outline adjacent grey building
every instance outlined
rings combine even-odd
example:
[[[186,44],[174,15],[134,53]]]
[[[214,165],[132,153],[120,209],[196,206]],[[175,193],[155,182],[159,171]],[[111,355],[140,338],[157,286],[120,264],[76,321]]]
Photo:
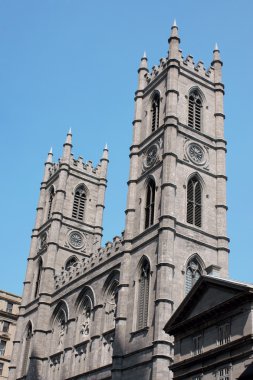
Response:
[[[209,68],[205,69],[202,61],[194,63],[192,56],[183,57],[179,45],[178,27],[174,24],[171,29],[168,55],[149,71],[146,54],[142,57],[138,71],[138,86],[135,95],[135,114],[133,122],[133,140],[130,149],[130,168],[124,233],[101,247],[102,221],[107,183],[108,149],[104,149],[99,165],[95,168],[90,161],[84,162],[82,158],[74,158],[72,154],[72,134],[69,130],[60,160],[55,163],[51,151],[46,162],[31,245],[9,380],[20,379],[58,380],[63,379],[135,379],[154,380],[171,378],[170,366],[173,359],[173,341],[164,331],[165,324],[201,274],[218,274],[224,277],[228,276],[228,241],[226,229],[226,174],[225,167],[226,145],[224,130],[222,64],[218,47],[213,50],[213,60]]]
[[[170,367],[174,374],[174,380],[237,380],[253,380],[253,285],[214,277],[202,276],[178,308],[165,327],[165,331],[175,337],[175,349],[174,364]]]

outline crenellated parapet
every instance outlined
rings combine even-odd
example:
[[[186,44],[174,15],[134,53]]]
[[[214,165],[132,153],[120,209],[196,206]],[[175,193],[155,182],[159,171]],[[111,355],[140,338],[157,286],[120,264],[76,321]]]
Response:
[[[61,271],[54,276],[55,285],[55,289],[59,289],[66,284],[86,273],[90,271],[95,269],[122,252],[122,237],[115,236],[112,242],[107,242],[104,247],[99,248],[97,251],[92,253],[89,257],[85,257],[80,260],[75,262],[67,269],[62,267]]]

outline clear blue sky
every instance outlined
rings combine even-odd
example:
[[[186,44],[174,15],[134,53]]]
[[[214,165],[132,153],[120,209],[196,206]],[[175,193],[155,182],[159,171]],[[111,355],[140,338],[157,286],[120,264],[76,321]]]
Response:
[[[104,241],[110,240],[124,229],[124,221],[129,163],[128,157],[132,134],[132,124],[134,109],[134,93],[137,83],[137,70],[143,51],[147,51],[150,68],[166,55],[168,48],[167,41],[173,19],[177,20],[184,56],[191,54],[196,62],[201,59],[207,68],[211,62],[214,43],[218,42],[224,64],[223,77],[226,88],[225,107],[226,119],[225,124],[228,143],[227,168],[228,180],[228,232],[231,239],[230,272],[232,278],[252,282],[252,255],[251,238],[253,234],[252,157],[253,124],[252,120],[253,100],[252,44],[253,38],[252,18],[253,4],[252,0],[218,0],[196,2],[185,0],[176,1],[164,0],[157,2],[149,0],[108,1],[68,0],[0,0],[0,92],[1,168],[0,205],[1,215],[1,247],[0,288],[16,293],[21,294],[30,242],[31,231],[33,227],[44,161],[52,145],[56,161],[60,155],[67,131],[71,126],[73,133],[74,154],[97,163],[107,142],[109,146],[110,154],[109,180],[104,218]]]

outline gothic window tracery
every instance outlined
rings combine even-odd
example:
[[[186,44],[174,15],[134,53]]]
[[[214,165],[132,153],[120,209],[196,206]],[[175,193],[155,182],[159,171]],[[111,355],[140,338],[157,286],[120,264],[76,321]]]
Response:
[[[137,330],[141,329],[147,326],[148,318],[149,295],[150,279],[150,265],[147,259],[145,258],[142,263],[139,271],[138,288],[138,295],[137,299],[138,303],[137,312]]]
[[[159,122],[160,104],[160,97],[158,92],[157,91],[154,95],[152,103],[151,114],[152,112],[152,127],[151,129],[153,133],[159,126]]]
[[[198,227],[202,227],[202,190],[200,182],[197,176],[193,176],[193,177],[189,179],[187,187],[187,222],[194,225]]]
[[[200,264],[197,258],[195,257],[188,262],[188,264],[186,270],[186,294],[188,293],[200,277],[202,273],[202,269]]]
[[[65,266],[65,270],[69,271],[71,268],[75,266],[78,260],[77,259],[75,256],[73,256],[69,258],[66,262]]]
[[[107,279],[104,287],[105,291],[104,290],[105,304],[104,303],[105,311],[105,331],[107,331],[111,330],[115,328],[115,321],[117,310],[118,293],[119,277],[119,273],[116,271],[111,274]]]
[[[145,216],[145,229],[153,225],[154,223],[154,217],[155,197],[155,181],[152,179],[150,179],[147,185],[146,192],[146,197]]]
[[[85,205],[86,201],[86,194],[85,189],[83,185],[82,185],[78,187],[75,192],[73,205],[72,216],[74,218],[82,221],[84,216]]]
[[[198,131],[202,130],[201,129],[202,117],[202,101],[199,92],[196,90],[192,90],[189,95],[188,112],[188,125],[192,128]]]

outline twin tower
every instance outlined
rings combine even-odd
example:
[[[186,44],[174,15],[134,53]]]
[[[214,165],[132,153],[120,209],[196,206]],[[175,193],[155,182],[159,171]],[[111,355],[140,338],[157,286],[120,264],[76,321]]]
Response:
[[[146,380],[169,379],[171,375],[169,367],[173,360],[173,341],[163,330],[167,321],[201,274],[228,277],[228,240],[226,232],[226,177],[225,166],[226,144],[224,137],[224,127],[222,69],[219,50],[215,47],[210,68],[206,70],[201,61],[195,64],[191,55],[183,58],[179,46],[178,28],[175,23],[171,29],[168,55],[149,71],[146,55],[142,57],[138,73],[138,88],[135,94],[135,114],[133,124],[133,141],[130,150],[130,168],[125,227],[124,233],[101,247],[103,209],[107,183],[108,149],[104,149],[102,157],[97,167],[93,167],[91,162],[84,163],[81,157],[74,159],[71,152],[72,136],[70,130],[64,145],[63,154],[58,163],[54,163],[50,151],[45,167],[24,286],[23,300],[19,316],[9,379],[33,379],[48,380],[77,379],[84,380],[111,379],[115,380],[140,379]]]

